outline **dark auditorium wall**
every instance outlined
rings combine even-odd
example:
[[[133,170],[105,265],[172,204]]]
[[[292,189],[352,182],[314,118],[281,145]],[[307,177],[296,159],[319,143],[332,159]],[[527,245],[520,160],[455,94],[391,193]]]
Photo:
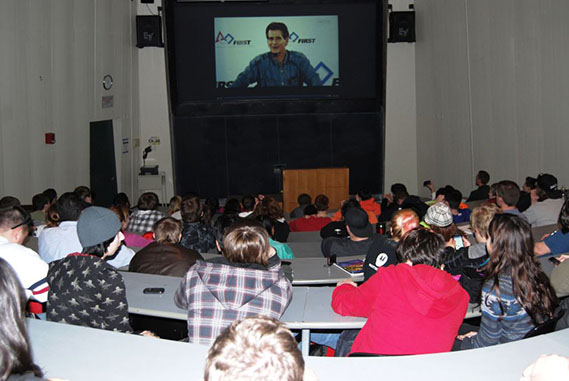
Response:
[[[273,165],[283,164],[290,169],[329,167],[350,167],[350,192],[354,194],[362,185],[379,192],[383,186],[383,118],[381,113],[352,113],[348,114],[306,114],[282,115],[175,117],[173,132],[176,190],[178,194],[193,192],[203,195],[225,196],[230,194],[265,193],[277,193],[279,183],[273,172]]]

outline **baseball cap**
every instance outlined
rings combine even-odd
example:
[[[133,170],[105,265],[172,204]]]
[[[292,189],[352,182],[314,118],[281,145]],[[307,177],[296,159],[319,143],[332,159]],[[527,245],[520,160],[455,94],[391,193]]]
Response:
[[[346,224],[350,229],[351,232],[356,236],[362,238],[371,236],[373,233],[373,229],[369,221],[367,213],[363,209],[356,207],[354,207],[347,210],[344,219]]]

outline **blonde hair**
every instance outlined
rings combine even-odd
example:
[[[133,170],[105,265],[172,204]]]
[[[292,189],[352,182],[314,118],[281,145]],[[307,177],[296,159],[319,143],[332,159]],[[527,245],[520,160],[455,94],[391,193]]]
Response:
[[[496,204],[492,203],[485,203],[478,207],[473,210],[470,216],[470,223],[473,230],[477,230],[482,237],[489,238],[489,231],[488,231],[490,223],[495,215],[503,212]]]
[[[180,240],[180,235],[183,229],[183,223],[171,217],[164,217],[156,222],[153,227],[153,231],[155,236],[155,241],[159,243],[172,243],[177,244]]]
[[[397,241],[401,240],[404,235],[409,231],[420,226],[420,220],[417,214],[411,209],[404,209],[394,213],[391,220],[391,230],[392,238]]]
[[[256,263],[267,267],[269,256],[269,237],[267,231],[260,225],[250,222],[237,222],[228,228],[223,239],[224,247],[223,254],[230,262],[239,263]]]
[[[210,349],[206,360],[204,381],[219,381],[223,380],[240,381],[250,380],[255,381],[270,380],[302,381],[304,373],[304,360],[298,348],[298,344],[289,329],[282,323],[275,319],[259,315],[235,322],[224,331],[216,340]]]
[[[181,209],[182,200],[182,196],[175,195],[170,199],[168,208],[167,215],[170,216]]]

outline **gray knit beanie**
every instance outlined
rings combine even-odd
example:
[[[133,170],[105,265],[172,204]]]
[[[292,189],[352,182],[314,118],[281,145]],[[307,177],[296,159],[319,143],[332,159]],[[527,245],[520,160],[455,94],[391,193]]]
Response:
[[[79,217],[77,224],[77,231],[80,242],[83,248],[91,247],[104,242],[117,235],[121,228],[121,224],[116,214],[112,211],[108,209],[100,207],[93,206],[85,209]]]

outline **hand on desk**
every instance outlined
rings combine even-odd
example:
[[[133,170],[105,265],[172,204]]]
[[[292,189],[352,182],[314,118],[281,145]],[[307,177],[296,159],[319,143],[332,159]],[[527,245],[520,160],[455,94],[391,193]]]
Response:
[[[472,331],[462,335],[458,335],[457,338],[458,340],[462,341],[466,338],[470,338],[478,334],[477,333],[476,331]]]
[[[141,337],[142,336],[155,338],[159,339],[160,337],[156,335],[152,332],[147,330],[140,332]]]
[[[348,279],[344,279],[337,282],[337,286],[340,286],[344,284],[349,284],[353,286],[354,287],[358,287],[356,283],[350,278]]]
[[[569,255],[565,254],[564,255],[560,255],[557,259],[559,262],[563,262],[567,259],[569,259]]]

